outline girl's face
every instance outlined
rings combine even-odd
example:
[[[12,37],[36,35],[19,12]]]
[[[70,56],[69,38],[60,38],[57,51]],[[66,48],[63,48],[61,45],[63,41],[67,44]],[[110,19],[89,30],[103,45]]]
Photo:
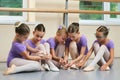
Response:
[[[33,38],[35,42],[40,42],[41,40],[44,36],[45,32],[39,31],[37,30],[33,32]]]
[[[106,38],[103,34],[103,32],[100,32],[96,31],[95,35],[99,43],[100,42],[101,42],[105,40]]]
[[[67,37],[67,35],[65,34],[61,35],[57,34],[57,41],[60,43],[64,43]]]
[[[79,33],[68,33],[68,37],[73,41],[76,41],[78,39],[79,35]]]
[[[17,34],[17,40],[21,42],[26,41],[29,35],[30,34],[23,35]]]

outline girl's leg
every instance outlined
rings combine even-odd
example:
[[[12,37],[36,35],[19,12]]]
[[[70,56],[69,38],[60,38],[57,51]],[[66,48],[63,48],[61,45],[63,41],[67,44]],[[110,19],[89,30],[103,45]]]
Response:
[[[43,44],[39,44],[36,48],[40,50],[41,52],[41,53],[46,54],[46,52],[45,48]],[[40,52],[37,53],[40,55],[41,55]]]
[[[94,54],[95,54],[95,57],[98,52],[100,48],[99,44],[97,43],[95,43],[93,47],[94,47]],[[105,59],[102,57],[98,63],[99,66],[102,66],[103,64],[106,64],[106,62]],[[105,53],[106,53],[106,55],[109,55],[109,51],[107,49]],[[105,55],[105,54],[104,55]],[[95,66],[95,65],[94,65]]]
[[[89,66],[85,68],[84,71],[90,71],[94,70],[96,64],[101,60],[103,65],[104,64],[106,63],[103,57],[104,54],[109,54],[109,52],[106,46],[104,45],[103,45],[99,48],[98,52],[96,46],[94,46],[95,53],[96,51],[97,53],[94,59],[91,64],[87,65]]]
[[[45,62],[49,65],[50,69],[50,70],[55,71],[59,71],[59,69],[53,64],[52,60],[49,60]],[[47,43],[44,44],[44,45],[46,52],[46,54],[50,55],[50,45]]]
[[[44,46],[46,54],[50,55],[50,45],[48,43],[44,43]]]
[[[85,54],[83,57],[83,58],[76,63],[77,65],[82,63],[84,59],[86,56]],[[88,63],[88,61],[86,61],[84,65],[81,67],[80,68],[82,69],[86,67]]]
[[[45,56],[43,55],[47,53],[46,52],[45,48],[43,44],[40,44],[35,48],[41,51],[37,53],[33,53],[30,55],[37,56]],[[46,61],[42,60],[43,61],[39,60],[40,65],[42,65],[41,68],[41,70],[45,71],[43,70],[47,69],[45,70],[50,70],[48,65],[46,64],[42,64]]]
[[[69,49],[70,54],[73,61],[77,56],[78,58],[78,54],[76,42],[72,41],[70,44]]]
[[[65,45],[63,44],[59,44],[56,49],[56,56],[60,57],[64,57],[65,47]]]
[[[43,56],[47,54],[46,51],[45,45],[44,44],[40,44],[40,45],[36,47],[36,48],[40,50],[40,52],[38,52],[38,56]],[[42,66],[45,70],[50,71],[50,69],[48,65],[49,64],[44,63],[43,65],[42,63]],[[41,63],[43,61],[40,60],[39,62]],[[44,62],[45,62],[45,61],[44,60]]]
[[[65,47],[65,45],[63,44],[58,44],[58,45],[55,51],[57,53],[55,54],[57,57],[61,57],[60,58],[64,57]],[[61,65],[56,61],[52,60],[52,61],[54,64],[56,66],[60,68]]]
[[[76,59],[78,56],[77,46],[75,41],[73,41],[70,43],[69,50],[72,60]],[[76,65],[75,64],[79,63],[77,62],[70,67],[73,69],[78,69]]]
[[[26,71],[39,71],[40,70],[40,66],[39,62],[30,60],[27,60],[19,58],[14,58],[10,63],[10,68],[8,68],[8,69],[5,73],[5,74],[9,74],[21,72]]]

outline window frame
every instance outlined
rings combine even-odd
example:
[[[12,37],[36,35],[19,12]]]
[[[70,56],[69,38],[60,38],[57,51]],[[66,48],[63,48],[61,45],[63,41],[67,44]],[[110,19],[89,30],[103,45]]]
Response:
[[[79,23],[82,25],[102,25],[100,24],[105,25],[120,25],[120,22],[118,21],[120,21],[120,15],[117,15],[117,17],[119,17],[119,18],[114,18],[110,18],[110,15],[108,14],[104,14],[104,19],[102,20],[81,20],[79,16]],[[103,2],[103,7],[104,9],[102,10],[106,11],[110,11],[110,3],[108,2]]]
[[[27,13],[25,12],[24,11],[22,16],[11,16],[7,15],[9,16],[0,15],[0,24],[13,24],[17,21],[26,21],[27,19]],[[23,7],[21,8],[27,8],[28,4],[27,6],[28,1],[27,0],[23,0],[23,4],[22,2]]]

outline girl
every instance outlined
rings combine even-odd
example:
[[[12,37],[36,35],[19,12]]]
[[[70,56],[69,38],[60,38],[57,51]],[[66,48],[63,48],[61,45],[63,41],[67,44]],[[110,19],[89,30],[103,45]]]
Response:
[[[84,64],[88,59],[94,50],[95,56],[95,57],[93,61],[85,68],[84,67],[84,71],[91,71],[95,69],[95,64],[96,66],[97,62],[100,67],[100,70],[105,71],[106,70],[110,70],[110,68],[112,64],[114,57],[114,45],[113,41],[107,38],[109,31],[109,29],[108,28],[104,26],[100,26],[96,31],[95,35],[97,39],[98,40],[95,40],[92,46],[87,55],[83,61],[82,63],[78,64],[78,66],[80,66],[84,65]]]
[[[35,28],[33,32],[33,38],[32,38],[28,40],[27,41],[27,45],[29,46],[27,46],[29,50],[30,50],[30,49],[34,51],[34,48],[36,50],[40,50],[38,52],[30,54],[33,55],[37,55],[42,57],[45,61],[45,63],[43,67],[48,70],[57,71],[59,71],[59,69],[54,65],[50,59],[51,59],[50,48],[49,44],[47,43],[46,42],[46,41],[42,39],[45,33],[45,28],[43,24],[38,24]]]
[[[50,52],[52,56],[53,61],[56,66],[60,68],[61,66],[62,64],[63,66],[64,60],[63,60],[65,49],[65,41],[67,37],[67,33],[66,29],[62,26],[59,26],[59,27],[56,33],[56,36],[54,37],[49,38],[47,41],[50,45]]]
[[[28,37],[30,32],[30,30],[28,26],[26,24],[17,22],[15,25],[17,24],[17,28],[16,26],[15,31],[16,34],[14,40],[13,40],[11,49],[8,56],[7,63],[7,67],[9,67],[5,73],[3,73],[7,75],[9,74],[21,72],[26,71],[36,71],[40,70],[40,63],[39,65],[38,60],[40,60],[42,59],[38,56],[30,56],[26,49],[25,41]]]
[[[66,65],[66,67],[70,67],[76,69],[78,68],[75,66],[78,62],[83,60],[88,51],[87,42],[87,40],[85,36],[81,34],[80,35],[79,28],[79,23],[73,23],[69,26],[68,31],[68,37],[69,37],[66,41],[66,49],[65,53],[66,51],[65,59],[63,60],[67,61],[68,60],[68,56],[70,52],[70,54],[72,59],[72,61]]]

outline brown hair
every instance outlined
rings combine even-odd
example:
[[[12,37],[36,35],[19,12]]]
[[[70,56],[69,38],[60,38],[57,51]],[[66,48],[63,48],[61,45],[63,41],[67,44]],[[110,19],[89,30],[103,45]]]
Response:
[[[24,23],[16,22],[15,24],[16,28],[15,26],[15,32],[21,35],[25,35],[31,32],[30,31],[30,30],[28,26]]]
[[[109,33],[109,29],[105,26],[102,25],[98,28],[97,29],[98,32],[103,32],[103,34],[106,38]]]
[[[75,23],[70,24],[68,29],[68,33],[75,33],[79,32],[79,23],[73,22]]]
[[[39,24],[35,27],[34,31],[38,30],[39,31],[45,32],[45,28],[43,24]]]

